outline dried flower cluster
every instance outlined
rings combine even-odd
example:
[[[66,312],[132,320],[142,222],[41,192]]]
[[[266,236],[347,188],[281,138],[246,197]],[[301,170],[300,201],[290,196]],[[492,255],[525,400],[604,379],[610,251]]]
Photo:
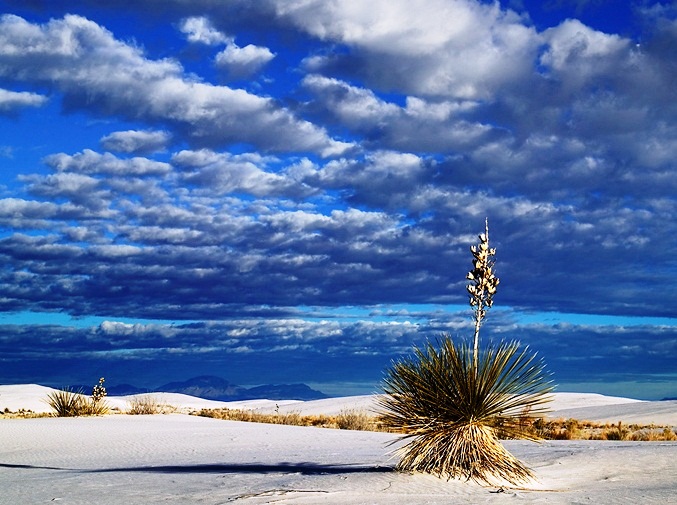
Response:
[[[107,392],[103,384],[106,380],[102,377],[101,377],[98,384],[93,387],[91,398],[94,405],[100,402],[107,394]]]
[[[474,309],[474,318],[475,324],[473,354],[475,367],[477,366],[479,339],[479,331],[483,320],[486,316],[486,309],[493,305],[493,297],[497,290],[497,287],[500,281],[493,272],[494,262],[493,258],[496,254],[496,250],[489,247],[489,241],[488,220],[485,220],[485,232],[479,235],[480,244],[471,246],[470,250],[473,256],[473,269],[467,274],[466,278],[472,281],[472,284],[467,285],[467,290],[469,294],[470,304]]]

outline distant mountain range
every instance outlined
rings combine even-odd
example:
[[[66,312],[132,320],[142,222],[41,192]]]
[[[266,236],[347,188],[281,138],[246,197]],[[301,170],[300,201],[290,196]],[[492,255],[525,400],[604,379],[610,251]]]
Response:
[[[200,376],[179,382],[170,382],[155,389],[141,388],[127,384],[106,387],[108,396],[122,396],[153,392],[180,393],[211,400],[228,401],[233,401],[257,399],[282,400],[315,400],[329,397],[325,394],[311,388],[305,384],[290,384],[264,385],[248,388],[233,384],[220,377],[212,376]],[[90,391],[92,386],[79,386],[73,389],[82,389],[86,392]]]

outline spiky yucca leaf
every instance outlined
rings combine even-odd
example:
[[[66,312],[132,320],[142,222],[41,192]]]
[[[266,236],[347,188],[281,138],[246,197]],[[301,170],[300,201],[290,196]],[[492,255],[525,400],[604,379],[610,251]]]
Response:
[[[48,394],[46,402],[54,411],[54,415],[58,417],[74,417],[82,415],[82,410],[86,402],[84,395],[82,390],[74,391],[70,388],[65,388],[63,389],[54,391]]]
[[[397,467],[404,471],[419,471],[449,478],[465,478],[489,483],[494,476],[515,484],[531,478],[531,472],[500,444],[499,438],[521,438],[536,440],[535,435],[527,433],[521,428],[525,416],[535,417],[543,414],[552,388],[542,362],[526,348],[520,350],[519,344],[512,342],[487,347],[480,356],[475,370],[472,349],[464,343],[456,345],[449,336],[444,336],[439,344],[439,350],[429,343],[424,349],[415,348],[413,357],[397,362],[386,374],[383,385],[384,395],[379,397],[382,419],[385,425],[402,433],[405,439],[413,439],[398,451],[402,457]]]

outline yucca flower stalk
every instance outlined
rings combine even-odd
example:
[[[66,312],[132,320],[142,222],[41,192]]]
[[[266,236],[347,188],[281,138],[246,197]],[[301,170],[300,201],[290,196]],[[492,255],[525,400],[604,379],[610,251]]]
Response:
[[[88,414],[91,415],[106,415],[110,410],[108,405],[104,399],[107,394],[105,386],[104,387],[105,378],[101,377],[97,385],[92,388],[91,400],[87,406]]]
[[[498,484],[505,482],[517,485],[533,477],[531,470],[508,452],[499,439],[518,439],[537,440],[538,436],[524,429],[525,420],[544,416],[552,387],[543,362],[527,347],[523,348],[516,342],[504,342],[479,348],[479,330],[493,299],[499,281],[493,272],[495,250],[489,248],[488,224],[485,220],[485,233],[480,235],[480,245],[471,247],[474,268],[467,277],[475,283],[467,287],[474,312],[475,329],[472,349],[466,342],[455,343],[449,335],[443,335],[436,345],[429,343],[422,348],[415,347],[412,356],[396,362],[386,373],[383,383],[383,394],[378,399],[383,425],[401,433],[408,442],[396,451],[400,458],[397,467],[401,471],[430,473],[440,477],[471,479],[481,483]]]
[[[101,377],[99,380],[98,384],[93,387],[91,397],[92,401],[95,405],[99,403],[107,394],[105,386],[104,387],[105,378]]]
[[[497,251],[489,246],[489,240],[488,219],[485,219],[485,232],[479,235],[479,245],[470,247],[473,258],[473,268],[465,278],[474,282],[466,286],[469,296],[470,306],[474,308],[473,364],[477,369],[478,361],[479,339],[480,328],[486,315],[486,310],[493,306],[493,298],[500,280],[493,272],[494,262],[493,258]]]

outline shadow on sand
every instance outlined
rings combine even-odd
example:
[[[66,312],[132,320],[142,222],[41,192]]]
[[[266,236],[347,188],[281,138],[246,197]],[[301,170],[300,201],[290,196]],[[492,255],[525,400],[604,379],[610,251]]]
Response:
[[[296,473],[304,475],[333,475],[363,473],[390,473],[395,471],[394,467],[384,466],[352,465],[329,465],[306,462],[296,463],[283,462],[272,464],[261,464],[257,463],[245,464],[206,464],[184,465],[142,466],[121,467],[98,469],[79,469],[43,466],[0,463],[0,468],[25,469],[29,470],[34,469],[89,473],[137,472],[158,473],[225,473],[263,474],[284,473]]]

